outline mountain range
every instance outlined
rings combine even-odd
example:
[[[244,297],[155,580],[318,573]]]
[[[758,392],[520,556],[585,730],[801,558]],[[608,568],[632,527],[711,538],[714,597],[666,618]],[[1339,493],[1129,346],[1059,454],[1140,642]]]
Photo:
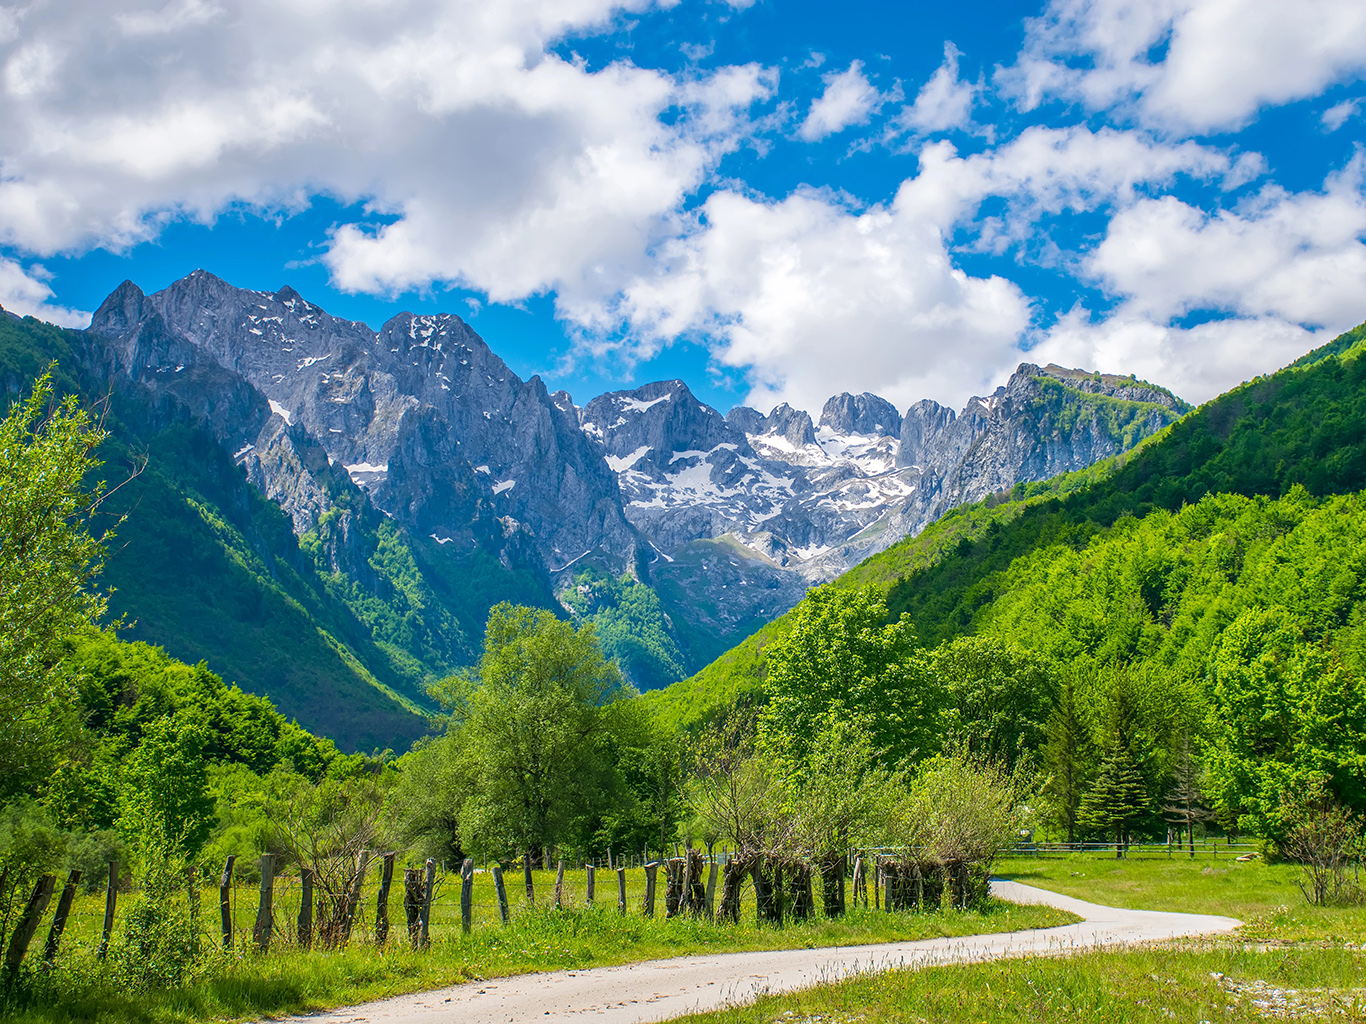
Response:
[[[12,394],[55,358],[74,389],[113,397],[113,461],[146,462],[144,471],[119,496],[129,513],[108,569],[114,608],[131,623],[130,632],[270,696],[282,710],[350,747],[400,746],[422,732],[426,683],[475,659],[487,608],[502,598],[547,606],[596,622],[604,644],[642,689],[667,684],[689,674],[794,605],[809,588],[932,523],[948,510],[1122,453],[1181,417],[1189,407],[1163,388],[1130,378],[1022,364],[1006,384],[958,412],[925,400],[902,412],[874,394],[833,396],[815,421],[805,410],[734,408],[725,415],[699,401],[680,380],[601,395],[581,407],[535,377],[523,382],[459,316],[398,314],[378,330],[330,315],[287,287],[273,293],[244,290],[198,270],[150,296],[128,281],[106,298],[85,333],[4,318],[0,370]]]

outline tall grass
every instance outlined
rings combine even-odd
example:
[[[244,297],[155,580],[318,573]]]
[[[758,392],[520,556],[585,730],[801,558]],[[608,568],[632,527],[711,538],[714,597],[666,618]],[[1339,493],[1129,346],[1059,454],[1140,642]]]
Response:
[[[777,928],[754,924],[752,910],[740,925],[718,925],[702,918],[663,919],[662,898],[657,919],[644,918],[634,906],[626,917],[616,911],[614,885],[610,905],[583,906],[580,899],[557,911],[538,889],[536,906],[520,901],[508,928],[483,913],[468,936],[459,929],[457,882],[434,913],[431,948],[417,951],[409,944],[398,903],[390,911],[398,925],[384,949],[373,945],[367,925],[345,949],[302,950],[286,929],[265,954],[249,949],[250,928],[242,930],[232,950],[214,949],[207,926],[204,933],[209,948],[186,983],[177,988],[135,992],[124,984],[114,964],[95,960],[96,934],[78,928],[50,973],[29,971],[9,994],[2,1013],[7,1021],[53,1024],[80,1021],[164,1024],[304,1012],[468,981],[529,972],[605,965],[700,953],[863,944],[1058,925],[1075,919],[1049,908],[992,903],[981,911],[898,914],[856,909],[839,921],[819,920]],[[204,893],[205,924],[216,918],[217,902]]]

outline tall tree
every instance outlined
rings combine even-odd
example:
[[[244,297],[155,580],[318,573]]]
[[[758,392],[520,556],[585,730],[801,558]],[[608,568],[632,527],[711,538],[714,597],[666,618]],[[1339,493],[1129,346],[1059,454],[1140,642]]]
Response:
[[[791,629],[767,648],[767,701],[759,721],[760,745],[767,750],[789,758],[795,764],[805,760],[819,731],[832,715],[866,724],[873,746],[889,764],[938,750],[939,736],[934,719],[940,703],[932,679],[917,651],[915,632],[906,618],[889,624],[885,599],[872,587],[855,590],[828,585],[812,591],[794,611]]]
[[[1179,848],[1182,830],[1188,835],[1190,856],[1195,857],[1194,831],[1196,824],[1213,819],[1214,813],[1206,804],[1201,784],[1201,771],[1192,751],[1189,733],[1182,736],[1173,765],[1171,782],[1162,811],[1169,823],[1177,827]]]
[[[1149,813],[1152,766],[1152,757],[1143,733],[1142,708],[1140,704],[1139,679],[1127,670],[1119,670],[1110,675],[1105,692],[1104,725],[1104,752],[1094,783],[1084,796],[1079,809],[1078,822],[1084,827],[1112,833],[1115,839],[1117,857],[1122,857],[1133,827]]]
[[[1090,726],[1084,714],[1078,692],[1078,680],[1074,671],[1064,673],[1056,695],[1053,710],[1045,726],[1045,740],[1041,751],[1043,768],[1047,775],[1046,792],[1052,805],[1056,822],[1065,829],[1068,843],[1075,843],[1079,809],[1093,770],[1095,749]]]
[[[107,605],[91,585],[102,568],[109,532],[92,531],[91,522],[105,490],[102,484],[86,487],[83,478],[100,464],[95,453],[107,434],[72,397],[55,402],[51,372],[38,379],[29,397],[13,404],[0,425],[0,790],[11,788],[17,777],[31,775],[42,761],[55,713],[71,695],[67,679],[52,669],[60,657],[63,638],[98,621]]]
[[[503,604],[490,610],[482,655],[463,701],[463,742],[473,765],[471,795],[461,815],[461,836],[467,845],[493,852],[520,851],[533,854],[568,839],[575,824],[592,815],[601,805],[610,787],[612,766],[604,748],[609,731],[605,706],[633,692],[626,687],[616,666],[604,659],[590,624],[577,629],[546,611]]]

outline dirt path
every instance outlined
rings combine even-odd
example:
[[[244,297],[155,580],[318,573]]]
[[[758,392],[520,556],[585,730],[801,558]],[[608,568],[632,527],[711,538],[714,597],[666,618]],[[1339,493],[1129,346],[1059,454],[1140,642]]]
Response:
[[[977,961],[1107,945],[1221,933],[1235,929],[1241,922],[1226,917],[1129,910],[1100,906],[1014,882],[993,881],[992,894],[1012,902],[1046,904],[1078,915],[1082,922],[1056,928],[863,946],[754,952],[685,957],[620,966],[524,975],[430,991],[290,1020],[312,1024],[558,1024],[589,1021],[613,1024],[652,1022],[750,1000],[759,994],[789,991],[866,972],[905,966]]]

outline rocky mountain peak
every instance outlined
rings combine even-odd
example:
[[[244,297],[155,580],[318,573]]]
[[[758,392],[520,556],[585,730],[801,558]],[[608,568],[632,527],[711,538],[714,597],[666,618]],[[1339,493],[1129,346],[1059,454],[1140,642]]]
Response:
[[[869,393],[856,395],[842,393],[831,398],[825,403],[820,419],[820,426],[841,434],[857,434],[874,437],[885,436],[900,437],[902,416],[892,404],[879,396]]]
[[[763,433],[782,438],[797,449],[815,443],[815,429],[810,415],[804,410],[794,409],[785,402],[773,408],[765,420]]]
[[[553,569],[594,549],[620,566],[631,562],[638,541],[623,515],[616,479],[576,423],[555,407],[541,382],[523,382],[459,316],[395,315],[378,333],[364,324],[333,317],[286,286],[273,294],[239,289],[206,272],[200,270],[141,300],[135,286],[122,287],[104,303],[92,330],[124,348],[156,323],[175,351],[156,355],[160,371],[174,373],[174,365],[211,364],[258,394],[276,422],[295,429],[246,438],[232,449],[261,489],[272,496],[288,492],[296,528],[305,527],[324,512],[327,487],[300,451],[305,442],[318,445],[328,465],[338,465],[383,510],[417,531],[471,548],[484,533],[475,520],[502,516],[530,535],[546,567]],[[187,402],[211,409],[217,398],[206,392]]]

